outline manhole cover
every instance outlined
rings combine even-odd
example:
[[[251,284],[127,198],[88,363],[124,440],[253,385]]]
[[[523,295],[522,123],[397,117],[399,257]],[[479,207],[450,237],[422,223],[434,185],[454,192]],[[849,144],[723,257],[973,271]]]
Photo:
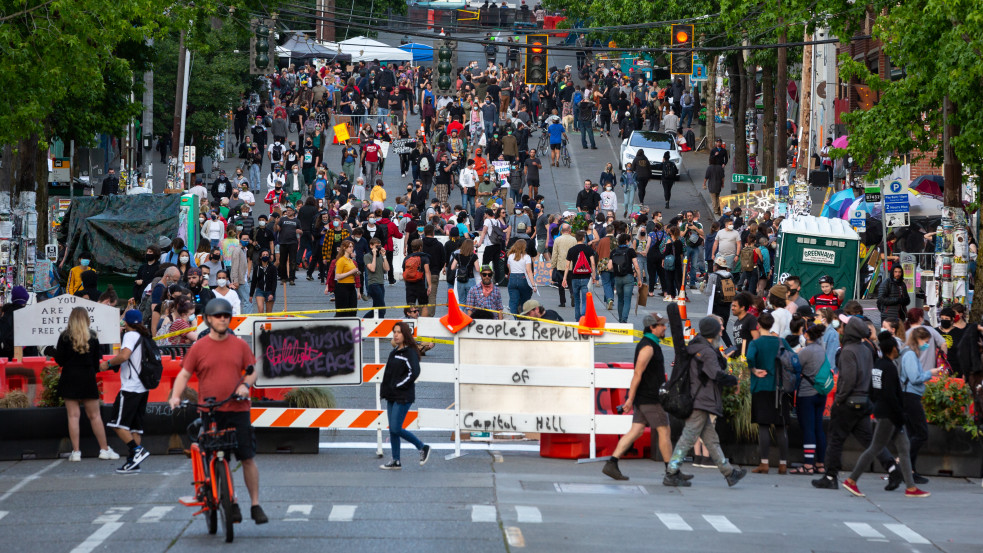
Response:
[[[649,494],[644,487],[636,485],[593,484],[579,483],[554,483],[554,487],[557,492],[564,493],[589,494],[616,494],[645,495]]]

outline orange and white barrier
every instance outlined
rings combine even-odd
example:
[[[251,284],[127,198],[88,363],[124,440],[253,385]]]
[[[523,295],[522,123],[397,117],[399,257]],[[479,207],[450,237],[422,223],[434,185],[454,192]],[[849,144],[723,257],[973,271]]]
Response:
[[[369,430],[388,430],[387,412],[379,409],[372,410],[364,409],[319,409],[297,408],[252,408],[251,413],[251,419],[254,427],[276,428],[307,428],[330,429]],[[409,411],[403,424],[405,429],[418,429],[418,413],[414,411]]]

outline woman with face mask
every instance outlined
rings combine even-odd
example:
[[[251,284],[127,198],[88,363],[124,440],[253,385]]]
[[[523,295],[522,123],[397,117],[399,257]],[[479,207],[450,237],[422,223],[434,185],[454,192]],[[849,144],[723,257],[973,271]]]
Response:
[[[618,208],[617,197],[613,189],[614,185],[613,183],[604,184],[604,190],[600,195],[601,199],[600,204],[600,209],[610,218],[616,213]]]
[[[910,305],[910,299],[908,291],[904,281],[904,274],[901,265],[895,265],[892,270],[890,278],[884,279],[878,289],[877,301],[877,305],[882,321],[891,318],[897,318],[901,320],[905,320],[907,312],[907,306]]]
[[[254,265],[250,281],[250,296],[256,300],[256,313],[270,313],[274,303],[278,280],[277,268],[272,261],[270,250],[263,248],[260,252],[258,260]]]
[[[157,244],[153,244],[146,249],[144,262],[138,270],[134,283],[132,297],[138,304],[142,297],[142,293],[153,279],[158,270],[161,254],[160,249]]]
[[[636,177],[631,163],[626,164],[621,177],[621,181],[623,188],[623,197],[624,211],[623,215],[627,217],[630,211],[634,209],[634,202],[636,187]]]
[[[238,294],[229,287],[230,282],[229,277],[229,272],[223,268],[214,272],[215,277],[215,286],[211,289],[217,298],[222,298],[229,302],[233,308],[233,316],[237,316],[241,314],[241,303]]]

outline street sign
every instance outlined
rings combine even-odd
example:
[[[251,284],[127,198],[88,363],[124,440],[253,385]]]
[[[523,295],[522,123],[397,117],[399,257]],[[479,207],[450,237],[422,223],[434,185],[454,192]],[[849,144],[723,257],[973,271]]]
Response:
[[[904,212],[902,213],[886,213],[886,226],[889,228],[895,228],[906,227],[910,225],[909,212]]]
[[[881,191],[879,186],[869,186],[865,188],[865,200],[868,204],[879,203],[881,200]]]
[[[907,194],[902,195],[892,194],[884,194],[885,210],[886,213],[905,213],[910,211],[910,209]]]
[[[764,185],[767,181],[767,177],[763,175],[734,174],[733,174],[732,177],[732,183],[737,184],[757,184]]]
[[[702,63],[698,62],[694,63],[692,75],[691,73],[690,77],[690,81],[695,82],[705,82],[709,79],[706,65]]]
[[[866,220],[867,212],[861,209],[851,210],[850,221],[850,225],[854,227],[857,231],[861,231],[861,232],[866,230]]]
[[[908,184],[896,179],[889,182],[885,194],[894,195],[907,195],[908,191]]]

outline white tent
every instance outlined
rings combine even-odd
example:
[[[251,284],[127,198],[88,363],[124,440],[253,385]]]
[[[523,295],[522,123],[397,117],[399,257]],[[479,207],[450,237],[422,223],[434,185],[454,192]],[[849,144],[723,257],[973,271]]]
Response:
[[[369,61],[377,59],[381,62],[399,62],[412,60],[412,54],[396,47],[389,46],[381,42],[363,36],[353,38],[337,43],[322,43],[325,47],[335,50],[340,46],[342,52],[352,56],[352,61]]]

